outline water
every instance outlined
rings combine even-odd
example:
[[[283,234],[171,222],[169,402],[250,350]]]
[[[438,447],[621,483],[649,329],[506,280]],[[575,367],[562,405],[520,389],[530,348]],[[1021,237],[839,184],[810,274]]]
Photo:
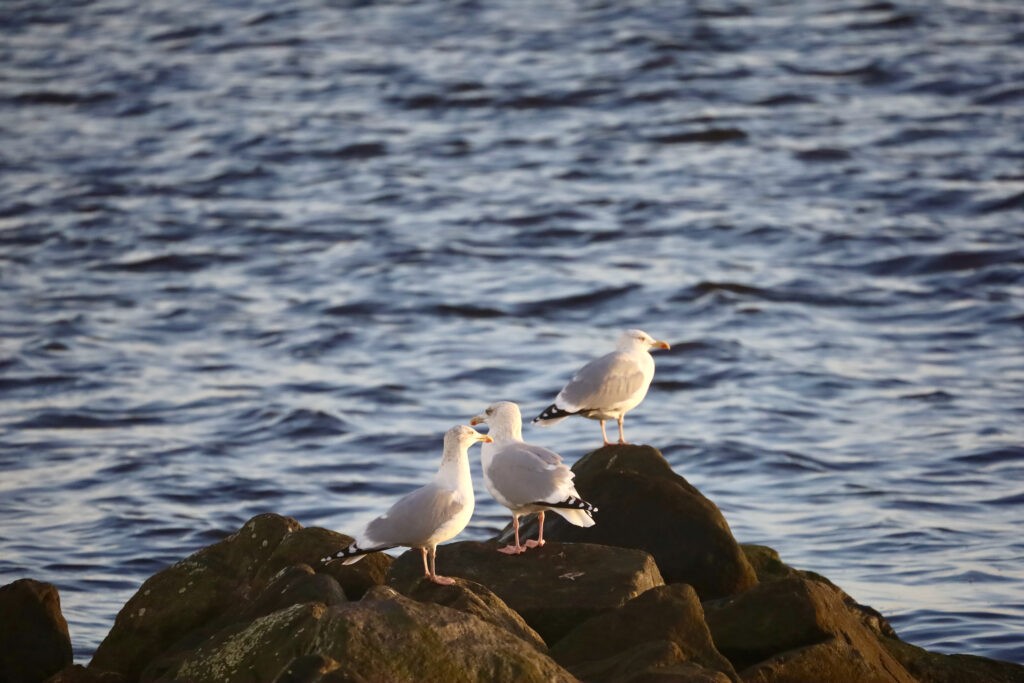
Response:
[[[442,431],[498,399],[517,399],[530,416],[543,409],[575,368],[611,347],[619,328],[640,327],[669,342],[647,401],[626,419],[627,437],[661,447],[671,464],[721,507],[740,541],[771,544],[794,566],[819,571],[889,617],[903,638],[926,647],[1024,662],[1024,345],[1024,7],[1007,2],[422,2],[158,2],[4,2],[0,14],[0,583],[29,576],[58,585],[79,661],[87,662],[123,603],[147,576],[269,510],[351,533],[436,468]],[[574,420],[526,435],[574,460],[599,444],[597,423]],[[478,511],[463,538],[487,538],[507,520],[477,480]]]

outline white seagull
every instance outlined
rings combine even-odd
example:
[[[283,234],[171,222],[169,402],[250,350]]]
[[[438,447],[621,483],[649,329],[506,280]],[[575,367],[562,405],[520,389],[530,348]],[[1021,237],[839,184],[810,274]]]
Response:
[[[432,481],[401,498],[383,514],[370,522],[361,536],[347,547],[330,556],[321,559],[324,563],[343,558],[343,564],[351,564],[360,560],[365,554],[401,546],[419,549],[422,555],[425,575],[432,582],[450,586],[455,580],[436,574],[436,548],[438,544],[453,538],[468,525],[474,509],[474,494],[467,449],[477,442],[491,443],[492,438],[464,425],[457,425],[445,432],[443,453],[440,467]]]
[[[624,416],[644,399],[654,375],[655,365],[649,350],[671,348],[667,342],[654,339],[642,330],[634,329],[623,332],[618,342],[617,350],[594,360],[582,367],[557,395],[554,402],[532,421],[542,426],[553,425],[574,414],[600,421],[604,445],[610,445],[605,428],[605,420],[617,419],[619,434],[619,444],[626,444],[623,426]]]
[[[484,445],[481,450],[484,479],[486,487],[493,497],[512,512],[515,543],[498,550],[507,554],[519,554],[530,548],[543,546],[544,515],[546,510],[552,510],[574,525],[586,527],[595,525],[592,513],[597,509],[582,499],[573,484],[574,473],[562,461],[561,457],[552,451],[523,441],[521,413],[517,404],[505,401],[492,404],[481,414],[471,419],[471,424],[489,424],[488,434],[494,443]],[[527,540],[520,545],[519,530],[519,516],[538,511],[539,531],[537,540]]]

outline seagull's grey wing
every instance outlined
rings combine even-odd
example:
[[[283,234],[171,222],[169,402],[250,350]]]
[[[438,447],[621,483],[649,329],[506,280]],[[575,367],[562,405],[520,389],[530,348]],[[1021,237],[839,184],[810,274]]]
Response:
[[[562,457],[558,454],[546,448],[537,445],[526,443],[515,444],[520,448],[527,450],[540,460],[547,464],[556,466],[562,464]]]
[[[598,358],[581,368],[557,396],[555,402],[558,407],[568,411],[575,411],[608,407],[626,400],[644,388],[645,376],[643,369],[632,355],[617,351]]]
[[[412,492],[399,500],[385,513],[368,524],[365,534],[366,540],[378,544],[392,544],[412,547],[423,544],[441,527],[457,515],[464,505],[453,490],[441,487],[432,482]]]
[[[503,498],[514,506],[521,506],[536,502],[559,500],[559,493],[566,484],[571,488],[573,475],[570,469],[560,462],[556,464],[548,462],[533,452],[534,447],[524,444],[512,444],[495,454],[486,473],[490,482]]]

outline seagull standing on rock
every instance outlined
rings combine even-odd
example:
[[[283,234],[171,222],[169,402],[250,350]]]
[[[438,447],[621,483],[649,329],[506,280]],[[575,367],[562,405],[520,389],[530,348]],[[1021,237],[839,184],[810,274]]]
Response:
[[[633,329],[624,332],[618,341],[617,350],[588,363],[580,369],[558,394],[553,403],[534,419],[532,423],[544,426],[553,425],[572,415],[599,420],[604,444],[610,446],[605,427],[605,420],[617,419],[619,434],[619,444],[626,444],[623,426],[624,416],[644,399],[654,375],[655,365],[649,350],[671,348],[667,342],[654,339],[643,330]]]
[[[507,554],[518,554],[532,548],[544,545],[543,533],[545,510],[552,510],[574,525],[585,527],[594,526],[593,512],[597,509],[582,499],[573,484],[574,474],[553,451],[523,441],[521,412],[518,405],[512,402],[503,401],[492,404],[481,414],[472,418],[471,425],[485,423],[489,425],[488,435],[493,439],[493,443],[483,445],[481,452],[485,485],[494,498],[512,512],[515,543],[498,550]],[[520,545],[519,530],[519,516],[538,511],[539,532],[537,540],[528,539]]]
[[[455,580],[436,574],[436,548],[439,543],[452,539],[468,525],[474,509],[474,494],[467,449],[477,442],[491,443],[492,438],[464,425],[456,425],[445,433],[441,465],[432,481],[401,498],[383,514],[370,522],[361,536],[347,547],[330,556],[321,559],[324,563],[343,558],[343,564],[351,564],[360,560],[366,554],[401,546],[419,549],[422,555],[425,575],[428,580],[441,585],[453,585]]]

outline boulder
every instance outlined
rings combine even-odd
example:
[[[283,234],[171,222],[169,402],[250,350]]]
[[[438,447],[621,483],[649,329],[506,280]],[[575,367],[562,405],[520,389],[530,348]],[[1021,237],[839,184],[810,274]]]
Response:
[[[227,629],[181,657],[156,678],[143,677],[144,681],[216,680],[220,683],[254,683],[262,681],[388,681],[398,683],[405,681],[575,681],[568,672],[519,638],[472,615],[436,604],[416,602],[384,587],[374,587],[358,602],[349,602],[328,607],[319,603],[297,605],[257,618],[241,630]]]
[[[544,546],[519,555],[507,555],[497,552],[498,544],[464,541],[438,547],[437,567],[444,575],[462,578],[485,585],[521,616],[550,646],[583,621],[618,607],[644,591],[664,583],[652,557],[643,551],[588,544],[548,543]],[[424,576],[419,551],[410,551],[399,557],[391,568],[388,584],[409,595]]]
[[[72,649],[67,624],[61,612],[58,589],[53,585],[25,578],[0,587],[0,681],[7,683],[38,683],[72,664]]]
[[[319,527],[299,528],[283,538],[255,577],[257,584],[264,583],[285,567],[300,564],[310,564],[317,572],[330,575],[338,582],[350,600],[359,600],[368,589],[375,585],[381,585],[385,582],[387,571],[392,561],[391,557],[383,553],[371,553],[355,564],[345,566],[340,560],[325,565],[319,562],[320,558],[331,555],[352,543],[352,537]]]
[[[579,665],[572,671],[584,681],[613,681],[617,683],[728,683],[734,680],[722,672],[709,669],[685,660],[685,655],[673,642],[661,640],[637,645],[604,660],[591,661]]]
[[[623,683],[727,683],[730,679],[720,672],[715,672],[693,664],[684,662],[684,663],[646,670],[624,679]]]
[[[931,652],[895,638],[882,637],[881,642],[891,655],[896,659],[921,683],[960,683],[966,681],[983,681],[987,683],[1024,683],[1024,665],[976,656],[955,654],[949,655]]]
[[[684,584],[671,584],[650,589],[616,609],[597,616],[580,625],[555,644],[551,651],[553,658],[583,680],[596,683],[609,683],[634,679],[641,672],[654,674],[673,666],[674,675],[738,682],[738,678],[732,664],[716,649],[707,626],[699,599],[692,587]]]
[[[253,517],[235,533],[212,546],[206,547],[148,579],[117,615],[112,630],[100,644],[89,666],[95,670],[116,672],[136,681],[145,667],[178,650],[188,650],[232,622],[245,622],[286,605],[312,601],[333,604],[345,598],[341,586],[348,586],[352,596],[361,594],[377,577],[382,582],[387,561],[368,558],[354,568],[341,567],[340,563],[322,564],[319,559],[351,541],[349,537],[322,529],[303,529],[296,520],[270,513]],[[276,579],[288,582],[274,586],[281,596],[263,592]],[[293,568],[282,577],[281,570]]]
[[[419,601],[439,604],[474,615],[491,624],[503,628],[543,652],[547,652],[547,646],[538,633],[528,625],[524,619],[489,589],[481,584],[463,579],[456,579],[456,585],[444,586],[423,580],[415,582],[407,596]]]
[[[861,681],[883,681],[911,683],[915,680],[899,662],[886,651],[879,639],[844,602],[845,594],[826,583],[796,576],[763,583],[741,595],[704,603],[706,620],[718,650],[730,659],[745,682],[824,681],[835,683],[853,683]]]
[[[330,676],[326,679],[324,674],[331,674],[338,671],[342,665],[330,658],[319,654],[300,655],[291,661],[274,681],[274,683],[321,683],[328,680],[347,683],[361,683],[366,680],[361,677],[344,675],[336,677]]]
[[[609,445],[587,454],[573,466],[576,487],[582,497],[597,506],[596,525],[588,528],[576,527],[552,512],[546,515],[545,540],[582,542],[640,549],[653,555],[666,583],[690,583],[704,600],[736,594],[757,584],[757,577],[718,508],[672,469],[659,451],[649,446]],[[536,537],[536,518],[529,518],[519,532]],[[499,540],[507,542],[510,530],[506,528]]]
[[[128,679],[120,674],[114,672],[98,671],[93,669],[89,669],[81,665],[72,665],[66,667],[59,672],[47,679],[45,683],[128,683]]]
[[[759,582],[765,582],[800,575],[800,572],[782,561],[778,551],[768,546],[753,544],[741,544],[740,547],[755,573]]]
[[[301,564],[284,567],[260,592],[252,601],[237,611],[226,616],[229,622],[248,621],[297,604],[319,602],[329,606],[342,603],[347,601],[344,591],[332,575],[318,574],[308,565]]]
[[[832,683],[877,683],[912,682],[917,681],[897,663],[895,668],[890,668],[876,656],[863,657],[864,650],[859,646],[844,642],[840,639],[833,638],[827,641],[781,653],[743,671],[743,683],[815,683],[821,681]]]
[[[113,628],[99,646],[90,664],[91,668],[121,673],[131,679],[138,679],[144,666],[189,633],[239,606],[250,597],[252,579],[283,538],[300,526],[294,519],[266,513],[251,519],[237,532],[225,539],[196,553],[149,578],[117,615]]]
[[[880,636],[898,639],[895,631],[886,618],[875,609],[858,602],[824,576],[811,571],[795,569],[783,562],[777,552],[768,546],[745,544],[741,547],[755,570],[760,582],[767,582],[785,578],[800,577],[826,585],[840,595],[847,608],[868,628]]]

